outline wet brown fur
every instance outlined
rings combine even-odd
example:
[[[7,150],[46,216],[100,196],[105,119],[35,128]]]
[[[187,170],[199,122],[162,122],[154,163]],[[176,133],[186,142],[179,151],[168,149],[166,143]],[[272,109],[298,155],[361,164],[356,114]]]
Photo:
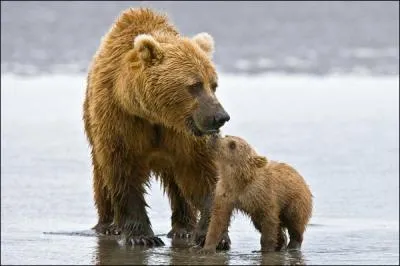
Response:
[[[202,213],[203,223],[201,230],[206,230],[209,218],[205,204],[216,184],[216,167],[213,161],[215,154],[207,145],[208,136],[197,137],[190,133],[184,120],[193,113],[199,103],[185,88],[200,78],[204,84],[204,93],[216,99],[210,85],[218,80],[211,58],[213,46],[200,36],[191,39],[181,36],[165,15],[158,14],[149,9],[128,9],[122,13],[102,40],[99,48],[94,57],[89,70],[83,117],[85,130],[91,149],[93,169],[94,200],[98,211],[99,220],[96,229],[103,232],[111,223],[121,230],[128,238],[141,235],[154,236],[145,208],[146,204],[143,195],[151,173],[161,180],[163,186],[170,199],[172,211],[172,229],[182,229],[193,230],[196,223],[196,214],[198,210]],[[138,47],[134,47],[135,36],[146,34],[142,39],[138,40]]]
[[[312,213],[312,195],[308,186],[303,178],[294,168],[287,164],[268,160],[264,156],[259,156],[251,146],[243,138],[228,136],[219,141],[217,145],[219,154],[218,161],[219,180],[216,187],[212,215],[203,251],[215,252],[215,247],[223,231],[229,227],[232,210],[239,210],[250,216],[257,230],[261,232],[261,243],[262,251],[274,251],[282,249],[283,227],[288,229],[290,240],[288,248],[299,249],[302,243],[305,230]]]

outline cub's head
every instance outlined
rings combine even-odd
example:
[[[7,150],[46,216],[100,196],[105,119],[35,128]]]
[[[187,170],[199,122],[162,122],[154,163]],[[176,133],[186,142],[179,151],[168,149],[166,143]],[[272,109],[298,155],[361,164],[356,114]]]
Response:
[[[226,135],[225,137],[218,138],[215,143],[215,146],[217,150],[217,165],[224,167],[230,167],[234,170],[240,172],[240,169],[244,171],[249,171],[266,166],[267,162],[267,158],[263,156],[259,156],[255,150],[243,139],[239,137]]]
[[[218,84],[218,77],[211,59],[214,49],[214,40],[208,33],[201,33],[191,38],[165,35],[156,33],[152,35],[142,34],[137,36],[134,40],[134,55],[136,66],[141,69],[139,78],[141,86],[138,90],[141,98],[140,103],[158,122],[182,132],[189,132],[197,136],[215,134],[230,118],[218,100],[215,94]],[[153,105],[150,109],[149,105]]]

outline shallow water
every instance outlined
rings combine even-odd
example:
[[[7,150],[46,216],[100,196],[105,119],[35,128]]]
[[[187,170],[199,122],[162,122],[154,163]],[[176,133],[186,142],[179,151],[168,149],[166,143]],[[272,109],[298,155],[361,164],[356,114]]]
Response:
[[[258,235],[247,216],[236,215],[230,230],[232,245],[231,251],[201,257],[188,252],[187,243],[179,241],[173,243],[165,235],[170,229],[170,212],[167,198],[163,196],[158,183],[153,181],[147,199],[151,208],[149,213],[155,233],[160,235],[167,246],[152,249],[123,247],[114,239],[94,236],[90,229],[96,223],[96,213],[92,199],[91,174],[88,145],[83,132],[82,106],[85,84],[85,76],[52,75],[24,78],[10,74],[2,75],[1,82],[1,264],[249,264],[399,264],[399,85],[398,76],[385,77],[335,76],[323,77],[262,75],[258,76],[234,75],[221,73],[218,96],[233,119],[222,129],[224,134],[239,135],[245,138],[261,153],[273,159],[290,163],[305,177],[315,197],[314,212],[300,253],[275,253],[264,255],[252,252],[260,249]]]

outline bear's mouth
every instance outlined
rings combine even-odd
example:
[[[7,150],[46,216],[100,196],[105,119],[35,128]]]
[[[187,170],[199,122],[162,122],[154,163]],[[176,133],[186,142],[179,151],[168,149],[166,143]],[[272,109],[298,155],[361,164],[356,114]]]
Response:
[[[194,117],[189,117],[186,121],[187,126],[188,128],[193,134],[194,135],[198,137],[206,135],[212,135],[217,134],[219,133],[219,129],[210,129],[205,131],[200,129],[196,124],[193,118]]]

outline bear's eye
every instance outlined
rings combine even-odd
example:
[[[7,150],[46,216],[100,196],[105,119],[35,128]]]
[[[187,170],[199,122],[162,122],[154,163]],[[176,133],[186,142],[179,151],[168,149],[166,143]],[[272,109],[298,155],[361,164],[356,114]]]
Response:
[[[203,84],[202,82],[198,82],[189,86],[188,87],[189,92],[193,95],[199,95],[203,88]]]
[[[211,85],[211,89],[215,94],[216,91],[216,87],[217,89],[218,85],[217,83],[212,83]]]
[[[233,141],[232,140],[229,144],[229,148],[232,150],[234,150],[236,147],[236,143]]]

